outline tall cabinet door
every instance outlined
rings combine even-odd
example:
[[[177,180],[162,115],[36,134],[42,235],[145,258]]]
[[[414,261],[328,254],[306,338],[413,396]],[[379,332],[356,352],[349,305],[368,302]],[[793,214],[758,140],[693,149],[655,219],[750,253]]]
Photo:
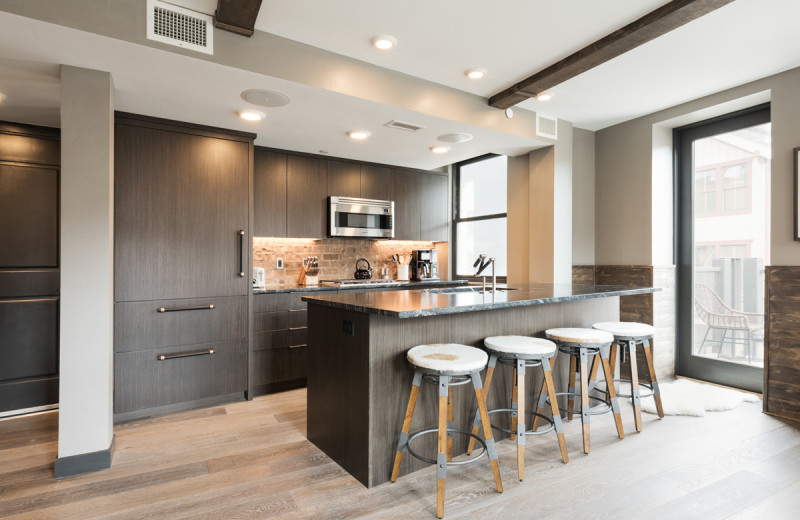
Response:
[[[327,203],[327,184],[326,161],[312,157],[289,155],[287,165],[287,236],[299,238],[324,238],[327,233],[326,207]]]
[[[395,204],[394,224],[395,230],[395,239],[402,240],[420,240],[420,212],[421,206],[420,201],[419,178],[422,175],[412,171],[398,170],[392,170],[392,176],[390,186],[389,200],[393,200]]]
[[[421,188],[421,227],[420,236],[421,240],[434,241],[448,241],[448,179],[445,175],[427,174],[419,175]]]
[[[287,154],[257,148],[254,152],[254,228],[253,235],[259,237],[286,237],[287,181]]]
[[[118,302],[248,294],[249,276],[239,274],[249,272],[248,258],[250,245],[248,204],[249,182],[249,146],[244,142],[117,123],[115,139],[115,261],[116,267],[115,298]]]

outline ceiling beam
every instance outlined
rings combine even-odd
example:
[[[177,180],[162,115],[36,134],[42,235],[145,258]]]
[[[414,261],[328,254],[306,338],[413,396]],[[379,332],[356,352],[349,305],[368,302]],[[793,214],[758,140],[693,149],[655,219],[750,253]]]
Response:
[[[502,109],[511,107],[525,100],[536,96],[566,81],[644,44],[679,27],[734,1],[732,0],[672,0],[672,1],[556,63],[546,68],[493,96],[489,100],[489,106]]]
[[[254,33],[254,28],[262,0],[218,0],[218,4],[215,14],[215,27],[249,37]]]

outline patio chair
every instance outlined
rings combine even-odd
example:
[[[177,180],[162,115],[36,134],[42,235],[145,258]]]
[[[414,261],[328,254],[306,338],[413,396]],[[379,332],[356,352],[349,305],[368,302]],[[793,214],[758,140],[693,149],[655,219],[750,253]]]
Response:
[[[738,311],[727,306],[715,292],[708,286],[704,284],[695,284],[695,306],[698,316],[708,327],[700,348],[702,350],[706,342],[713,343],[719,343],[718,359],[721,355],[726,337],[730,331],[731,349],[731,358],[734,358],[734,349],[737,342],[745,344],[747,360],[750,362],[753,340],[763,340],[764,328],[764,315],[762,314]],[[715,329],[723,331],[721,340],[714,340],[708,338],[710,332]],[[743,337],[736,337],[740,330]]]

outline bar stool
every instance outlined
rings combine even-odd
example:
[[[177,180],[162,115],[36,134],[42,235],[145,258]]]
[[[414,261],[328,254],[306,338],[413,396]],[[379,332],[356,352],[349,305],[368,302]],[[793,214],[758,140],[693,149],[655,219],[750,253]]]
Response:
[[[488,411],[487,415],[503,412],[511,412],[511,430],[492,425],[492,428],[511,434],[511,438],[517,442],[518,479],[524,481],[524,453],[527,435],[545,434],[555,428],[563,462],[569,462],[561,419],[552,378],[550,360],[556,356],[557,350],[555,343],[545,339],[523,336],[497,336],[484,339],[484,343],[490,355],[484,385],[484,396],[488,395],[497,362],[514,367],[514,379],[511,408],[499,408]],[[544,377],[543,390],[549,395],[552,408],[552,420],[540,413],[526,412],[525,399],[525,380],[526,368],[542,367]],[[534,416],[537,421],[541,418],[550,423],[550,428],[542,431],[526,431],[525,414]],[[478,411],[476,411],[471,434],[476,435],[482,425],[482,419]],[[475,438],[470,438],[467,453],[471,453],[475,443]]]
[[[613,334],[614,342],[611,347],[610,362],[613,371],[616,363],[617,344],[622,347],[621,356],[621,361],[625,362],[625,354],[629,356],[630,362],[631,380],[618,378],[612,381],[631,383],[631,394],[616,394],[620,397],[627,397],[631,398],[634,411],[634,420],[636,432],[642,432],[641,397],[653,396],[659,417],[664,418],[661,397],[654,366],[650,345],[650,341],[655,333],[655,328],[650,325],[636,322],[603,322],[594,324],[592,328]],[[641,346],[646,360],[651,381],[650,385],[639,382],[637,360],[637,346]],[[640,387],[648,389],[651,393],[641,394]],[[593,366],[591,380],[596,374],[596,367]]]
[[[444,506],[446,472],[447,465],[461,465],[477,461],[486,453],[489,459],[498,493],[503,491],[495,444],[493,439],[485,402],[480,374],[487,364],[487,353],[480,349],[460,344],[433,344],[414,347],[407,352],[407,359],[415,368],[410,396],[401,431],[391,477],[391,482],[396,482],[406,448],[413,457],[437,465],[437,518],[443,518]],[[452,425],[452,387],[466,384],[472,381],[483,426],[485,442],[467,431],[454,429]],[[428,383],[438,385],[438,428],[425,430],[408,435],[419,391],[420,384],[423,380]],[[480,455],[464,461],[452,461],[452,433],[462,433],[477,439],[485,449]],[[413,438],[438,431],[438,451],[436,459],[425,458],[414,451],[410,445]]]
[[[613,381],[613,375],[609,363],[609,351],[614,338],[612,334],[601,330],[584,328],[558,328],[546,330],[545,335],[556,343],[559,351],[570,356],[569,390],[555,395],[568,395],[568,419],[571,420],[576,410],[573,409],[575,397],[580,397],[581,403],[580,411],[582,424],[584,453],[588,454],[590,450],[590,415],[598,415],[613,411],[617,432],[620,439],[624,438],[619,406],[613,384],[607,383]],[[590,396],[588,357],[600,356],[609,397],[610,405],[600,410],[591,411],[589,403],[591,399],[605,403],[601,398]],[[540,413],[547,398],[547,394],[541,393],[536,413]],[[580,374],[580,392],[577,392],[575,386],[576,374]]]

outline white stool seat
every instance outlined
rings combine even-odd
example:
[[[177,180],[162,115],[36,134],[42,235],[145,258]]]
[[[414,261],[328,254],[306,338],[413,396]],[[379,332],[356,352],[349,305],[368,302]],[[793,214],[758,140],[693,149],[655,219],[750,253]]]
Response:
[[[619,337],[642,337],[655,335],[655,328],[652,326],[647,324],[635,322],[603,322],[592,325],[594,329],[602,330]]]
[[[549,329],[545,331],[546,336],[550,339],[567,343],[577,343],[598,344],[609,343],[613,342],[614,338],[613,334],[602,330],[585,328],[558,328],[554,329]]]
[[[459,344],[429,344],[414,347],[407,352],[407,360],[414,365],[426,369],[438,371],[470,373],[477,370],[482,370],[488,362],[488,354],[481,349]]]
[[[535,356],[551,356],[557,351],[557,346],[552,342],[545,339],[523,336],[507,335],[509,336],[502,336],[488,337],[483,341],[486,347],[498,353],[515,354]]]

